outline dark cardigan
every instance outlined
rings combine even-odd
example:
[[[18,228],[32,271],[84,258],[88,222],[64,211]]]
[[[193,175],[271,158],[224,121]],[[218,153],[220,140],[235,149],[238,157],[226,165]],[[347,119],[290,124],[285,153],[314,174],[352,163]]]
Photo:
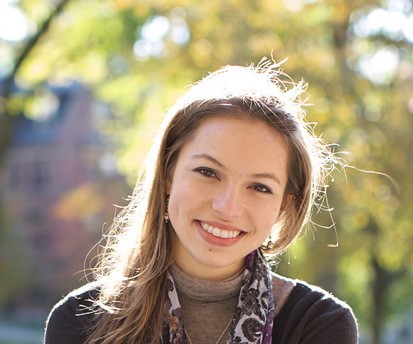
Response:
[[[323,290],[300,281],[291,280],[275,275],[273,281],[274,287],[280,286],[281,293],[275,294],[275,304],[279,300],[282,306],[277,308],[274,322],[272,344],[358,344],[358,330],[356,320],[349,306]],[[47,320],[44,344],[83,344],[87,337],[87,330],[91,328],[96,317],[90,310],[93,305],[92,300],[97,298],[99,290],[95,284],[88,284],[83,287],[72,292],[55,305]]]

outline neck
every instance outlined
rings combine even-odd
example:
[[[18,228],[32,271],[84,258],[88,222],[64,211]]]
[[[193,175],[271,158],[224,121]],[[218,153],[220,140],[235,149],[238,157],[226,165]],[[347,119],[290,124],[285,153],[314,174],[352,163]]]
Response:
[[[225,280],[232,277],[240,272],[244,268],[245,264],[245,258],[241,260],[229,265],[221,266],[208,265],[196,262],[178,253],[179,254],[175,254],[175,263],[182,271],[188,275],[197,279],[211,281],[220,281]]]

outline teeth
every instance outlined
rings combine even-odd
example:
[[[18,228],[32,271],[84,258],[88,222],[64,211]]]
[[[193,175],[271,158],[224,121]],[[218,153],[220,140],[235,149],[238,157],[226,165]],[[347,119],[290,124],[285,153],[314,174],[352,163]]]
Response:
[[[226,230],[215,227],[212,226],[205,223],[201,222],[201,226],[204,230],[213,235],[217,237],[224,238],[233,238],[237,237],[240,233],[240,231],[234,230]]]

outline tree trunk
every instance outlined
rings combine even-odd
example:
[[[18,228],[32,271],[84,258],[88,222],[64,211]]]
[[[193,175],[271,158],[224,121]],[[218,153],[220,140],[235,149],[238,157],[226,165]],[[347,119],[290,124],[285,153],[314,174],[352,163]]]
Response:
[[[373,270],[374,275],[373,284],[372,309],[371,307],[372,315],[372,344],[382,344],[382,330],[384,326],[385,320],[386,307],[388,291],[391,283],[391,278],[389,272],[381,267],[378,261],[374,255],[371,260],[371,263]]]
[[[8,101],[15,91],[15,78],[22,65],[38,42],[47,32],[53,19],[59,15],[70,0],[62,0],[50,14],[40,27],[36,34],[31,37],[27,42],[18,56],[10,73],[2,83],[0,90],[0,166],[4,160],[5,155],[10,145],[16,123],[16,116],[9,111],[8,106]]]

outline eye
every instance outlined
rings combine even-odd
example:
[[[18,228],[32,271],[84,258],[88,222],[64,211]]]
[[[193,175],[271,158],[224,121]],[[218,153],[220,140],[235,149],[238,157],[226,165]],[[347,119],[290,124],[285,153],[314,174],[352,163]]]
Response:
[[[272,194],[273,194],[273,192],[271,188],[263,184],[254,184],[251,188],[261,193]]]
[[[193,171],[201,174],[206,177],[211,178],[217,178],[219,179],[216,172],[212,169],[207,167],[197,167],[199,168],[195,168]]]

